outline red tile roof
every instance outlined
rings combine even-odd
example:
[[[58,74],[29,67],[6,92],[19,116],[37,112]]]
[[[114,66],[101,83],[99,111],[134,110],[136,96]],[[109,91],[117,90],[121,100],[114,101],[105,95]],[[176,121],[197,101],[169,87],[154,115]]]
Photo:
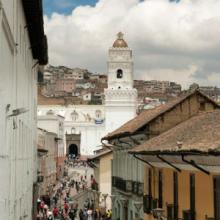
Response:
[[[219,109],[208,112],[203,112],[198,115],[193,117],[156,137],[153,138],[140,145],[133,148],[129,153],[138,154],[148,154],[165,153],[170,154],[168,153],[187,152],[220,152],[220,109]]]
[[[172,109],[189,97],[197,93],[209,100],[212,103],[219,108],[220,107],[218,103],[211,99],[200,91],[196,90],[183,95],[163,105],[161,105],[155,108],[150,110],[146,110],[142,112],[137,116],[123,125],[119,128],[102,138],[104,140],[110,140],[121,137],[133,134],[139,130],[141,128],[159,116]]]

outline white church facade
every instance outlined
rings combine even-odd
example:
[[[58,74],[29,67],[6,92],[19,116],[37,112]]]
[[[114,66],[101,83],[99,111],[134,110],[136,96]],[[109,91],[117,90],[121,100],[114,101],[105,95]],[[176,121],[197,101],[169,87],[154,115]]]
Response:
[[[76,134],[80,135],[80,146],[77,146],[81,155],[92,155],[94,151],[101,148],[101,138],[110,132],[116,129],[129,120],[135,117],[137,106],[137,91],[133,87],[133,68],[132,51],[128,46],[126,42],[123,38],[123,34],[120,32],[112,46],[109,50],[108,57],[108,87],[105,91],[105,105],[70,105],[66,106],[56,105],[38,105],[38,116],[44,116],[44,121],[47,114],[51,115],[51,110],[56,115],[60,115],[64,117],[64,134]],[[68,146],[66,146],[64,153],[68,153]],[[48,129],[48,124],[43,128]]]

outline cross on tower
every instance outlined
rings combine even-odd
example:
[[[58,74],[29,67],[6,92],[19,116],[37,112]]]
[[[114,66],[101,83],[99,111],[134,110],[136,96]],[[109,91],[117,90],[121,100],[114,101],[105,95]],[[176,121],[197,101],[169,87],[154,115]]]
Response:
[[[125,35],[121,32],[120,31],[117,35],[118,39],[123,39],[123,35]]]

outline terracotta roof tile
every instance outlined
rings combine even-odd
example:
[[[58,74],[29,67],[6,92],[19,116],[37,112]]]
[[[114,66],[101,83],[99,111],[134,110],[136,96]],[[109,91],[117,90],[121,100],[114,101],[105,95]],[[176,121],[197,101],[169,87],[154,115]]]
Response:
[[[220,107],[215,101],[211,99],[200,91],[199,90],[195,90],[195,91],[182,95],[167,103],[150,110],[145,110],[133,119],[129,121],[114,131],[103,137],[103,140],[110,140],[119,137],[125,136],[129,134],[133,134],[139,129],[153,120],[164,113],[170,110],[180,103],[184,101],[187,98],[196,93],[198,93],[206,98],[215,105],[219,107]]]
[[[153,138],[138,146],[133,148],[129,153],[138,154],[154,154],[158,152],[162,153],[181,152],[199,152],[220,151],[220,110],[218,109],[209,112],[201,113],[198,115],[193,117],[156,137]]]
[[[112,152],[112,150],[108,149],[105,150],[89,158],[89,160],[92,160],[100,158],[103,156],[104,156]]]

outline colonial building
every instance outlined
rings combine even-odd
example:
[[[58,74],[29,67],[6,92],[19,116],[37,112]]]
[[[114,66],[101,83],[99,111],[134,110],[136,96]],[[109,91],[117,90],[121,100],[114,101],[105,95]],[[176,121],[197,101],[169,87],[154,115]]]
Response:
[[[98,185],[98,189],[102,194],[107,195],[106,198],[105,204],[107,209],[111,209],[112,207],[112,199],[111,194],[112,194],[111,190],[112,168],[112,161],[113,155],[111,150],[105,148],[90,158],[89,161],[91,161],[94,165],[95,163],[94,170],[94,176],[97,181]]]
[[[138,155],[144,161],[148,161],[148,166],[144,180],[145,184],[144,201],[144,219],[149,220],[153,220],[155,216],[161,215],[167,219],[200,220],[220,220],[220,152],[219,150],[220,126],[218,122],[220,119],[220,110],[212,110],[214,111],[203,112],[181,123],[164,133],[154,138],[131,150],[130,154]]]
[[[113,145],[112,178],[112,196],[114,196],[113,207],[114,219],[121,218],[122,220],[124,215],[126,219],[133,219],[137,215],[143,218],[143,211],[142,207],[143,199],[143,191],[146,186],[144,186],[145,166],[148,168],[149,164],[147,160],[143,160],[134,153],[133,155],[128,154],[128,150],[130,150],[134,147],[148,140],[157,136],[184,121],[202,112],[212,110],[219,107],[219,105],[199,91],[195,90],[195,91],[184,94],[172,101],[150,110],[146,110],[142,112],[136,117],[103,138],[103,142],[107,140],[111,144]],[[163,159],[161,159],[162,163]]]
[[[43,23],[42,4],[41,0],[24,0],[20,1],[8,0],[0,0],[0,94],[1,99],[0,110],[0,177],[0,207],[1,219],[9,220],[28,219],[32,219],[32,215],[33,207],[32,203],[33,199],[33,185],[36,186],[37,178],[37,150],[36,129],[37,119],[36,115],[37,103],[37,77],[39,66],[47,63],[47,42],[44,33]]]
[[[57,136],[57,148],[58,146],[57,153],[57,176],[59,177],[63,171],[64,166],[64,162],[66,153],[65,149],[65,145],[66,139],[65,141],[64,126],[64,117],[63,117],[59,115],[55,115],[53,111],[51,110],[49,110],[46,115],[37,117],[38,121],[37,122],[39,128],[46,130],[49,132],[55,133]]]
[[[38,105],[38,116],[44,117],[48,111],[53,110],[54,114],[61,115],[65,118],[64,123],[64,129],[66,134],[80,134],[81,138],[80,145],[78,148],[77,152],[84,155],[92,155],[94,150],[96,150],[101,147],[101,138],[107,133],[116,129],[124,123],[136,116],[137,92],[133,87],[133,69],[132,52],[123,38],[123,34],[119,33],[117,38],[109,50],[108,59],[108,87],[105,91],[105,105],[70,105],[66,106],[62,105],[56,105],[56,99],[54,105]],[[101,94],[93,94],[91,99],[100,99]],[[69,152],[69,148],[73,143],[68,143],[67,152]],[[83,85],[84,81],[81,80]]]
[[[64,120],[63,129],[64,129],[63,134],[67,134],[71,135],[72,134],[80,136],[80,141],[76,143],[75,141],[71,142],[65,142],[65,153],[69,153],[71,145],[74,144],[76,145],[78,154],[87,155],[92,155],[94,150],[100,148],[100,140],[103,135],[105,130],[104,117],[104,106],[96,105],[69,105],[68,107],[57,105],[49,105],[45,106],[39,106],[38,109],[39,127],[43,128],[48,130],[48,125],[53,128],[53,125],[45,118],[48,118],[48,113],[53,112],[53,117],[58,117],[55,115],[62,115]],[[43,127],[42,122],[43,117],[45,119],[44,123],[47,127]]]
[[[57,134],[41,129],[38,128],[38,136],[37,134],[38,140],[38,171],[39,177],[38,179],[40,183],[39,186],[39,196],[51,196],[51,192],[53,188],[53,185],[56,184],[57,174],[58,145],[58,141]]]

